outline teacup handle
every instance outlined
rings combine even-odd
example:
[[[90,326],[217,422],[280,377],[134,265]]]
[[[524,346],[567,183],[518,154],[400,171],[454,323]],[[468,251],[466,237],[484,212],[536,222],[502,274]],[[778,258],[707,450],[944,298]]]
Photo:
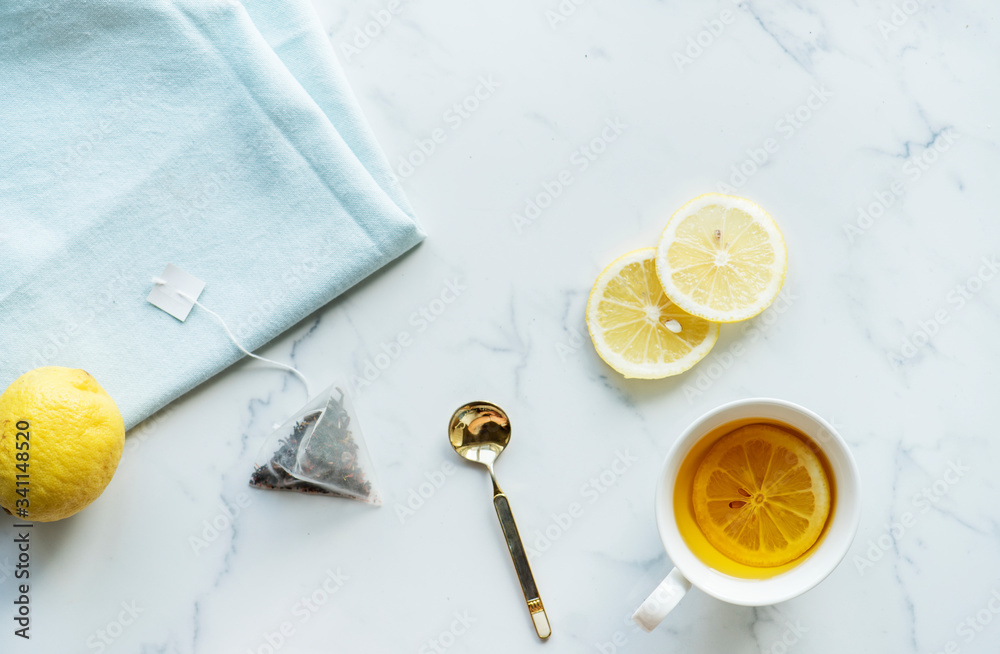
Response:
[[[691,587],[691,582],[686,579],[676,566],[632,615],[632,620],[647,632],[652,631],[680,601]]]

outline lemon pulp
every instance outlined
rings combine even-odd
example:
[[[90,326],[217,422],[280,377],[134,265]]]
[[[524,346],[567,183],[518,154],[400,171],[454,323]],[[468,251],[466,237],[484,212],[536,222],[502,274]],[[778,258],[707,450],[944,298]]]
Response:
[[[794,560],[808,551],[820,536],[829,516],[831,505],[830,483],[819,456],[809,445],[792,433],[774,425],[759,423],[741,427],[720,438],[705,455],[694,476],[692,498],[696,522],[708,541],[718,550],[735,561],[755,567],[779,566]]]
[[[713,193],[700,196],[690,201],[673,214],[663,231],[657,246],[656,269],[664,291],[671,300],[686,312],[716,322],[734,322],[750,318],[767,308],[781,290],[787,269],[787,251],[781,232],[769,214],[757,204],[742,198]]]
[[[588,329],[598,355],[614,369],[629,378],[662,378],[685,371],[707,355],[718,338],[719,326],[682,310],[665,295],[656,274],[654,261],[655,248],[643,248],[619,257],[600,274],[590,294],[586,317]]]

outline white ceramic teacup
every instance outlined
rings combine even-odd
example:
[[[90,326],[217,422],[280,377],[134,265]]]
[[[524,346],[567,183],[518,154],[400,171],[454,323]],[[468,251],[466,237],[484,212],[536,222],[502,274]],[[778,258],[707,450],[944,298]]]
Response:
[[[859,471],[846,443],[830,424],[809,410],[790,402],[774,399],[756,398],[736,401],[719,407],[701,416],[684,431],[668,453],[657,487],[655,507],[659,533],[667,553],[675,567],[635,612],[632,620],[648,631],[656,627],[693,585],[715,598],[734,604],[749,606],[770,605],[791,599],[811,589],[831,573],[846,555],[858,528],[861,510]],[[829,463],[834,479],[835,507],[823,539],[805,560],[788,570],[769,578],[753,579],[734,577],[711,568],[699,559],[687,545],[679,530],[674,510],[673,493],[678,472],[687,454],[700,440],[725,424],[746,419],[758,419],[783,423],[800,431],[821,448]]]

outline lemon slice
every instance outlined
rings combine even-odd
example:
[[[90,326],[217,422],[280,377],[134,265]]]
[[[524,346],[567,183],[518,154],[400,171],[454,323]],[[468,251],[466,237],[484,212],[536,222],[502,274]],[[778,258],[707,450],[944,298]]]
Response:
[[[690,201],[673,214],[662,233],[657,246],[656,265],[658,275],[666,295],[684,311],[714,322],[735,322],[753,317],[768,307],[782,287],[787,269],[787,250],[781,233],[774,221],[762,207],[743,198],[713,193],[700,196]]]
[[[624,255],[608,265],[596,280],[589,297],[586,316],[588,329],[598,355],[613,368],[628,378],[661,378],[682,373],[707,355],[718,338],[720,326],[683,312],[666,297],[657,278],[654,264],[655,248],[643,248]]]
[[[808,551],[820,536],[830,514],[831,492],[826,473],[818,456],[803,440],[782,428],[766,424],[753,424],[739,428],[724,436],[712,446],[696,470],[692,491],[692,500],[696,522],[710,543],[718,550],[733,560],[755,567],[774,567],[793,561]]]

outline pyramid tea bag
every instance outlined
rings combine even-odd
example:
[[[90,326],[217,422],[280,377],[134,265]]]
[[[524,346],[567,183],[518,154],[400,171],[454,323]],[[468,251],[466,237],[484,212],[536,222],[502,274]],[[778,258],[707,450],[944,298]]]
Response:
[[[267,489],[295,491],[356,499],[379,505],[381,501],[377,488],[372,465],[352,407],[346,394],[334,385],[312,399],[269,436],[258,454],[250,481],[251,486]]]
[[[345,393],[334,385],[313,398],[267,438],[258,454],[249,484],[260,488],[296,491],[358,499],[378,505],[382,503],[376,490],[373,468],[352,408]],[[309,380],[295,367],[253,354],[237,340],[223,318],[198,300],[206,283],[169,263],[160,275],[152,278],[153,288],[146,300],[184,323],[195,305],[218,321],[231,341],[246,355],[293,373],[309,388]]]

